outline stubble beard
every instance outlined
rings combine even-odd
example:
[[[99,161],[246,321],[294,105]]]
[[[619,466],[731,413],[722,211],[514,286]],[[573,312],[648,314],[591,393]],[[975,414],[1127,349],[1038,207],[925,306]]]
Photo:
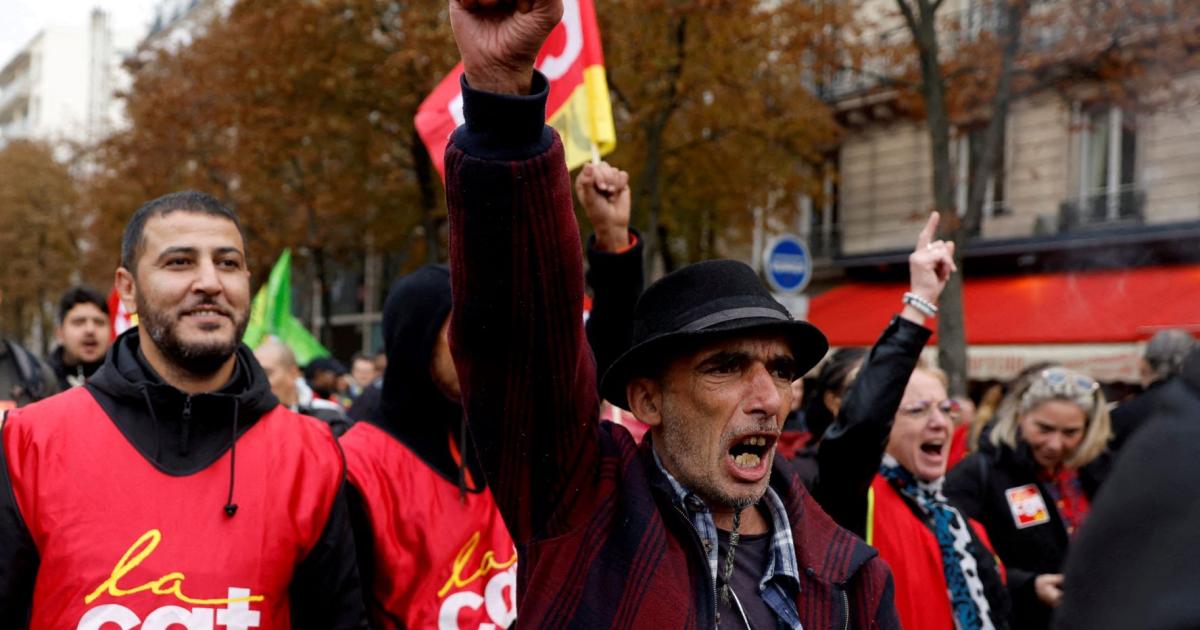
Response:
[[[753,494],[732,495],[721,487],[720,478],[723,461],[708,465],[699,454],[707,452],[700,419],[687,417],[678,413],[668,396],[664,396],[662,403],[661,453],[674,464],[672,474],[680,484],[712,505],[717,505],[738,511],[759,503],[770,481],[770,466],[761,488]],[[768,453],[766,457],[772,457],[774,453]]]
[[[140,294],[136,297],[140,327],[144,327],[160,353],[172,364],[181,370],[199,377],[209,376],[216,373],[235,353],[248,325],[248,312],[239,318],[234,314],[235,331],[229,340],[198,343],[188,343],[179,338],[177,332],[178,318],[171,313],[152,309],[143,300]]]

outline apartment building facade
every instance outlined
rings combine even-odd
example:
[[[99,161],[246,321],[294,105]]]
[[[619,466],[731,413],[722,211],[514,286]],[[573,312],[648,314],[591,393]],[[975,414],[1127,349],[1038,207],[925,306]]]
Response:
[[[968,344],[973,379],[1007,378],[1026,365],[1043,360],[1064,361],[1105,380],[1136,382],[1141,343],[1159,329],[1178,326],[1200,334],[1200,98],[1200,71],[1181,71],[1172,78],[1175,100],[1154,111],[1131,111],[1107,99],[1102,88],[1085,82],[1036,93],[1014,101],[1007,116],[998,169],[987,187],[980,233],[971,236],[963,253]],[[860,75],[842,78],[826,96],[846,128],[826,189],[834,193],[813,217],[812,233],[821,265],[842,272],[850,282],[812,300],[813,321],[831,326],[834,345],[871,344],[890,308],[884,287],[900,294],[913,238],[934,206],[929,134],[924,120],[903,113],[894,92]],[[951,157],[958,209],[965,209],[972,166],[970,162],[972,135],[981,133],[978,125],[953,130]],[[986,6],[972,0],[947,0],[945,13],[958,38],[990,27]]]
[[[121,106],[114,94],[128,83],[121,66],[123,56],[131,49],[135,39],[131,34],[116,32],[110,26],[108,14],[96,8],[85,25],[49,27],[38,33],[0,68],[0,145],[16,139],[30,138],[53,142],[90,142],[103,137],[121,122]]]

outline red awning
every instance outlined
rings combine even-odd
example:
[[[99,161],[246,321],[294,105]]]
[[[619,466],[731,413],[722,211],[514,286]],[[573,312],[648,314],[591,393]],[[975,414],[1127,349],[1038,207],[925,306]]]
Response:
[[[1178,327],[1200,333],[1200,265],[1191,265],[1118,270],[1041,274],[965,280],[964,295],[968,344],[1028,344],[1127,343],[1147,339],[1160,329]],[[810,300],[809,320],[825,332],[833,346],[872,345],[891,316],[901,309],[900,299],[908,285],[855,283],[839,287]]]

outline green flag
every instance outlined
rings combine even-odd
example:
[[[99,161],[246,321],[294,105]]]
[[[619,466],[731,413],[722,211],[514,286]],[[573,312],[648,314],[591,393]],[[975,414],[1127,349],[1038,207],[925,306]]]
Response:
[[[266,337],[274,335],[288,346],[296,356],[298,364],[305,365],[316,358],[326,356],[330,354],[291,312],[291,260],[290,249],[285,249],[270,273],[267,283],[258,290],[252,303],[249,323],[242,341],[252,348],[258,347]]]

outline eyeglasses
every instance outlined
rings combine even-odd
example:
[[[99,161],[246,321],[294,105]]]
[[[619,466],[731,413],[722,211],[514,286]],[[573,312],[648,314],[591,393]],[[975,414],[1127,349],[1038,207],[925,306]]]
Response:
[[[1081,374],[1059,367],[1044,369],[1039,376],[1051,387],[1057,389],[1072,386],[1090,393],[1096,391],[1099,387],[1098,383],[1094,380]]]
[[[928,418],[935,407],[944,416],[953,420],[959,417],[961,410],[961,405],[955,400],[951,399],[947,399],[936,403],[932,401],[919,401],[912,404],[901,407],[900,412],[906,415],[916,418]]]

